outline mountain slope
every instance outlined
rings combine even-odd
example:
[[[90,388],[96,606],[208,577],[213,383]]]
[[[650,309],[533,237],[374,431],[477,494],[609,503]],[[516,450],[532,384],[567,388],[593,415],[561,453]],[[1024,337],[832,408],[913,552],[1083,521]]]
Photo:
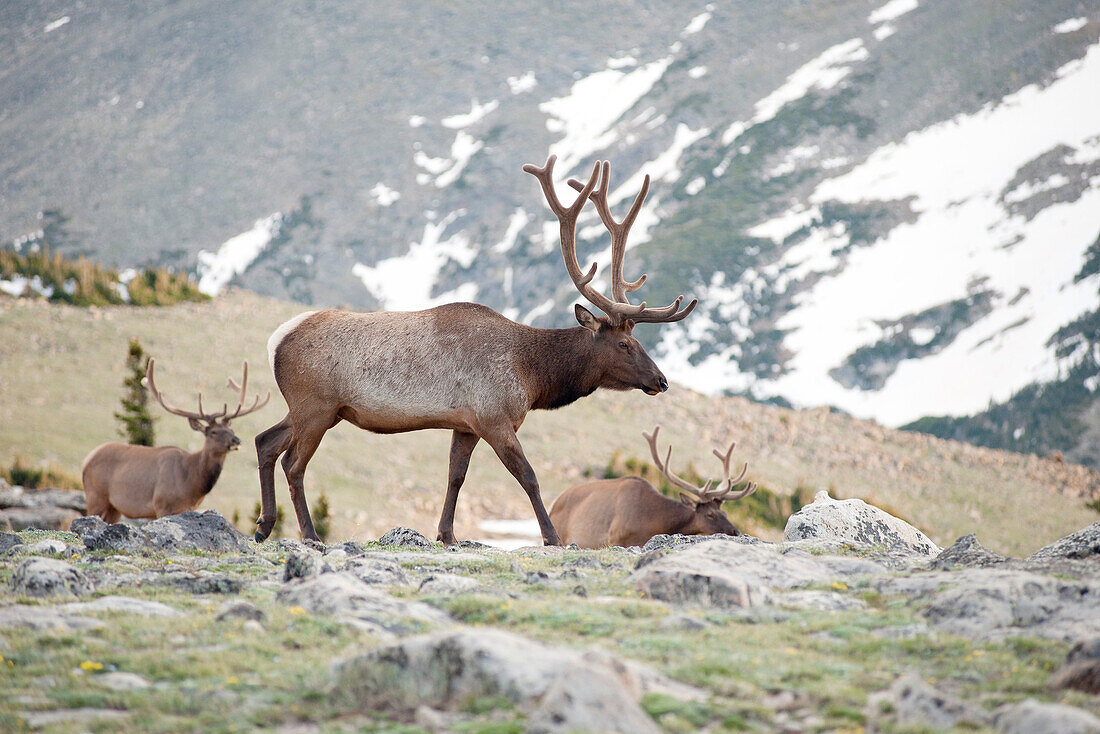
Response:
[[[211,293],[232,282],[262,293],[315,303],[404,309],[455,299],[478,299],[517,319],[541,325],[567,324],[574,290],[562,274],[554,223],[522,164],[558,154],[558,178],[582,174],[597,156],[613,160],[612,203],[624,208],[646,172],[655,179],[649,201],[635,228],[628,269],[652,275],[640,296],[655,304],[685,291],[702,299],[699,311],[681,325],[643,333],[677,379],[702,391],[739,393],[799,405],[831,405],[896,426],[929,415],[964,417],[1011,399],[1026,414],[1020,391],[1080,395],[1070,403],[1043,404],[1045,426],[1055,414],[1097,432],[1095,339],[1076,327],[1100,313],[1099,274],[1088,266],[1100,202],[1100,17],[1088,2],[816,1],[795,6],[578,3],[497,8],[479,3],[318,9],[301,5],[103,3],[83,10],[29,2],[0,12],[0,238],[33,247],[39,210],[60,210],[71,219],[62,250],[86,252],[117,266],[164,264],[195,271]],[[995,445],[1060,450],[1097,462],[1073,431],[1058,433],[1011,418]],[[582,255],[607,263],[605,234],[591,211],[580,227]],[[941,430],[975,441],[989,433],[962,422]]]

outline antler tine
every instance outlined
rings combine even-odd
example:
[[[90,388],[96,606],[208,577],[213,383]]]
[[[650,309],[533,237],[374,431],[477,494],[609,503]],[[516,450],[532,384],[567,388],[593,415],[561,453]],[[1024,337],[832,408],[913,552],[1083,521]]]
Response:
[[[740,472],[736,477],[730,477],[730,461],[737,442],[733,440],[724,455],[718,449],[714,449],[712,453],[722,462],[724,479],[710,492],[710,499],[721,499],[725,501],[731,501],[739,499],[754,493],[757,487],[756,483],[750,481],[744,490],[737,492],[731,492],[732,488],[741,482],[746,476],[748,465],[744,463]]]
[[[592,194],[600,178],[601,162],[597,161],[594,165],[588,182],[583,187],[571,207],[564,207],[560,202],[554,189],[552,174],[556,156],[551,155],[543,167],[527,164],[522,169],[538,179],[550,208],[559,220],[561,249],[567,272],[578,290],[588,301],[608,315],[617,324],[644,311],[645,305],[634,306],[628,303],[620,303],[606,297],[590,285],[596,274],[597,266],[594,262],[586,274],[582,271],[576,256],[576,224],[579,213]]]
[[[675,486],[688,492],[701,501],[705,501],[705,494],[709,487],[709,482],[702,488],[690,483],[674,474],[669,467],[673,447],[670,445],[664,462],[661,461],[657,448],[657,438],[660,428],[658,424],[651,435],[644,432],[642,434],[649,444],[651,455],[659,471]]]
[[[239,390],[239,400],[237,408],[232,414],[225,417],[224,422],[228,423],[231,420],[258,410],[266,405],[270,398],[271,394],[269,389],[267,396],[260,403],[260,396],[258,392],[255,396],[252,405],[247,408],[242,410],[245,402],[248,382],[248,361],[244,360],[242,367],[243,374],[241,384],[238,386],[231,376],[227,381],[228,386],[235,390]]]
[[[172,414],[197,420],[209,421],[211,419],[202,412],[201,392],[199,398],[199,412],[197,413],[174,407],[167,403],[163,395],[155,385],[154,371],[155,369],[155,360],[150,357],[144,382],[157,402],[168,412]]]

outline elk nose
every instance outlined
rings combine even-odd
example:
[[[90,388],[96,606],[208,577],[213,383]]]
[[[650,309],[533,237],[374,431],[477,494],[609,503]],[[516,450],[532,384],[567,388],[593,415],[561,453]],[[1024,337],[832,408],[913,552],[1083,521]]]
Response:
[[[668,387],[668,383],[665,377],[662,374],[658,379],[659,386],[662,392],[667,391]]]

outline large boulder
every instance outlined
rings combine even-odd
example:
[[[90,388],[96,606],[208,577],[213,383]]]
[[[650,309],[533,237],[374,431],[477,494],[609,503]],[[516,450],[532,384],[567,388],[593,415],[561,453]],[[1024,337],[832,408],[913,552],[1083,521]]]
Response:
[[[749,544],[719,540],[712,540],[641,563],[631,578],[639,590],[650,597],[674,603],[724,608],[756,606],[774,601],[772,591],[848,580],[857,576],[867,576],[882,573],[885,569],[876,563],[859,559],[834,556],[813,556],[800,550],[783,548],[767,543]]]
[[[38,631],[56,629],[80,631],[101,628],[105,625],[99,619],[72,614],[64,614],[48,607],[17,604],[0,606],[0,629],[21,629]]]
[[[344,572],[331,572],[289,582],[277,593],[277,599],[283,604],[317,614],[333,617],[340,621],[382,636],[409,633],[423,627],[448,623],[451,619],[446,613],[419,602],[408,602],[388,595]]]
[[[91,550],[108,550],[132,553],[151,549],[151,544],[147,535],[140,529],[124,523],[108,524],[95,515],[76,519],[72,522],[71,531],[80,537],[86,547]]]
[[[433,543],[427,538],[417,531],[403,526],[399,526],[388,531],[378,541],[381,545],[394,546],[400,546],[418,548],[429,548],[433,547]]]
[[[149,617],[175,617],[180,616],[180,612],[176,609],[160,602],[129,597],[109,595],[100,597],[88,602],[74,602],[57,606],[56,610],[65,613],[98,612],[118,612]]]
[[[82,516],[82,512],[64,507],[42,506],[34,507],[14,507],[0,511],[0,520],[5,521],[10,528],[14,530],[36,529],[43,530],[69,530],[71,523],[76,519]]]
[[[65,596],[79,596],[90,594],[94,588],[83,573],[68,563],[56,559],[41,557],[32,557],[22,562],[12,574],[11,585],[17,594],[36,597]]]
[[[993,727],[1002,734],[1100,734],[1100,719],[1088,712],[1072,706],[1053,703],[1043,703],[1030,699],[1018,703],[1005,705],[998,708],[993,714]]]
[[[657,692],[691,698],[698,692],[668,681],[645,667],[620,660],[606,653],[553,647],[498,630],[466,630],[414,637],[340,662],[334,666],[333,698],[341,705],[359,711],[385,710],[407,719],[421,706],[461,712],[481,698],[501,697],[510,701],[527,716],[528,732],[659,732],[659,728],[637,703],[643,694]]]
[[[211,509],[202,511],[191,511],[164,517],[150,523],[142,529],[153,547],[159,550],[172,552],[196,550],[220,553],[248,553],[252,551],[248,539],[217,511]]]
[[[931,593],[931,603],[921,612],[931,625],[951,633],[978,639],[994,639],[1018,635],[1070,641],[1100,634],[1100,587],[1088,582],[1065,579],[1005,568],[970,569],[953,574],[928,577],[940,585],[950,587],[943,590],[928,588],[924,593]]]
[[[965,723],[970,728],[977,728],[986,723],[986,715],[982,710],[937,689],[911,672],[897,678],[886,691],[868,696],[867,717],[876,730],[898,727],[910,727],[916,729],[948,730]]]
[[[914,555],[929,557],[940,553],[940,548],[922,532],[908,523],[859,499],[837,500],[830,497],[826,491],[820,491],[815,496],[814,501],[789,517],[784,532],[784,540],[791,541],[812,539],[825,540],[836,540],[862,546],[882,546],[889,550],[901,550]]]
[[[986,548],[979,543],[975,535],[971,533],[958,538],[954,544],[937,555],[931,563],[931,567],[937,569],[947,569],[977,567],[986,567],[1008,562],[1008,558]]]
[[[1100,522],[1096,522],[1078,531],[1060,539],[1038,550],[1026,560],[1030,563],[1036,563],[1066,559],[1082,559],[1100,556]]]

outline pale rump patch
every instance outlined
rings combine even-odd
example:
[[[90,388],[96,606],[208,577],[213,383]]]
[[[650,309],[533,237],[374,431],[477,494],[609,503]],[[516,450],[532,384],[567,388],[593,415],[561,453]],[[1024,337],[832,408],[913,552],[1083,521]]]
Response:
[[[269,364],[274,371],[274,361],[276,349],[289,332],[299,325],[304,320],[318,311],[309,311],[300,314],[288,320],[275,329],[268,341],[267,345]]]

